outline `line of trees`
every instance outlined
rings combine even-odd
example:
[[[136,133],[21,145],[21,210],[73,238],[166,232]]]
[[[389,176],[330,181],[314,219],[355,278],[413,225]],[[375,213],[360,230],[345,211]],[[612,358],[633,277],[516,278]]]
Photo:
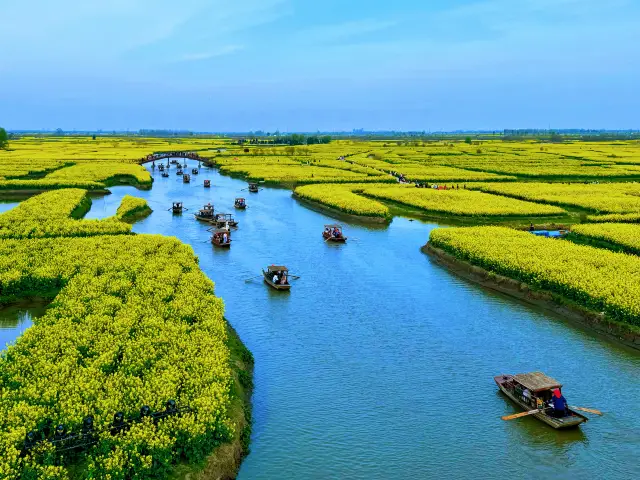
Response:
[[[8,147],[8,135],[5,129],[1,127],[0,128],[0,149],[4,149]]]
[[[316,135],[306,136],[303,134],[295,134],[274,136],[264,138],[252,137],[248,139],[240,139],[237,143],[242,144],[246,143],[254,145],[266,144],[295,146],[302,145],[327,144],[331,142],[332,137],[328,135]]]

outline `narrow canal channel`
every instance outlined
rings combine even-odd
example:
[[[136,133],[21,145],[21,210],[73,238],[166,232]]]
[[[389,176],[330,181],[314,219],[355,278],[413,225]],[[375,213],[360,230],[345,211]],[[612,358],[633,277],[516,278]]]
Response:
[[[327,245],[320,236],[324,224],[335,221],[295,202],[289,190],[265,189],[254,195],[242,190],[247,184],[205,168],[185,186],[172,168],[170,178],[162,178],[156,169],[153,190],[144,192],[127,187],[112,188],[113,194],[94,200],[89,219],[112,215],[126,193],[146,198],[155,213],[133,226],[136,232],[176,236],[193,247],[205,272],[216,282],[216,293],[225,300],[227,317],[255,357],[254,424],[251,451],[241,467],[239,479],[313,478],[335,479],[547,477],[566,478],[630,478],[640,476],[640,355],[570,325],[552,315],[465,282],[435,264],[420,251],[434,225],[397,217],[388,227],[344,223],[349,242],[345,245]],[[532,418],[503,422],[499,416],[518,411],[497,389],[491,377],[500,373],[519,373],[538,369],[562,381],[569,404],[602,409],[606,414],[573,431],[556,431]],[[230,251],[216,249],[210,244],[206,225],[196,221],[191,213],[212,201],[217,211],[234,213],[240,223]],[[261,267],[274,263],[287,265],[299,277],[290,293],[271,291],[259,278]],[[183,201],[189,211],[178,217],[167,211],[173,201]],[[246,196],[249,209],[234,212],[233,199]],[[203,188],[203,179],[212,179],[212,189]]]

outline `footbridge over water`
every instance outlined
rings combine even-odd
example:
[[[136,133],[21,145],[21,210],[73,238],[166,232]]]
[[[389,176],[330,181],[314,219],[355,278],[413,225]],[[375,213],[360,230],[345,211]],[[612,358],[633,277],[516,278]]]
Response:
[[[165,159],[174,158],[179,158],[195,160],[205,162],[209,159],[202,157],[196,152],[178,151],[173,152],[161,152],[150,154],[145,157],[141,159],[143,163],[153,162]]]

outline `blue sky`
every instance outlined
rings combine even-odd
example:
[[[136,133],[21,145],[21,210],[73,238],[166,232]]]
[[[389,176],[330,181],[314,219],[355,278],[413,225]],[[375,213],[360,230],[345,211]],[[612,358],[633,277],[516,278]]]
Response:
[[[0,125],[10,129],[116,129],[163,128],[211,131],[268,130],[297,131],[369,129],[432,130],[521,128],[529,127],[640,128],[640,0],[326,0],[319,2],[296,0],[114,0],[99,2],[71,0],[0,0]]]

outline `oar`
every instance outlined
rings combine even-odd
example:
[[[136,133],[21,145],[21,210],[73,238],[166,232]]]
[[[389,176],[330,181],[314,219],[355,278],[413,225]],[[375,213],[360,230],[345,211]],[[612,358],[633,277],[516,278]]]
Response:
[[[569,406],[570,409],[578,410],[586,412],[591,413],[598,415],[602,415],[604,414],[600,411],[599,410],[582,407],[574,406]]]
[[[254,280],[254,279],[258,278],[263,277],[263,275],[259,275],[259,276],[252,277],[248,279],[245,279],[245,283],[247,283]]]
[[[542,412],[541,410],[535,409],[529,411],[511,415],[501,417],[502,420],[511,420]]]

